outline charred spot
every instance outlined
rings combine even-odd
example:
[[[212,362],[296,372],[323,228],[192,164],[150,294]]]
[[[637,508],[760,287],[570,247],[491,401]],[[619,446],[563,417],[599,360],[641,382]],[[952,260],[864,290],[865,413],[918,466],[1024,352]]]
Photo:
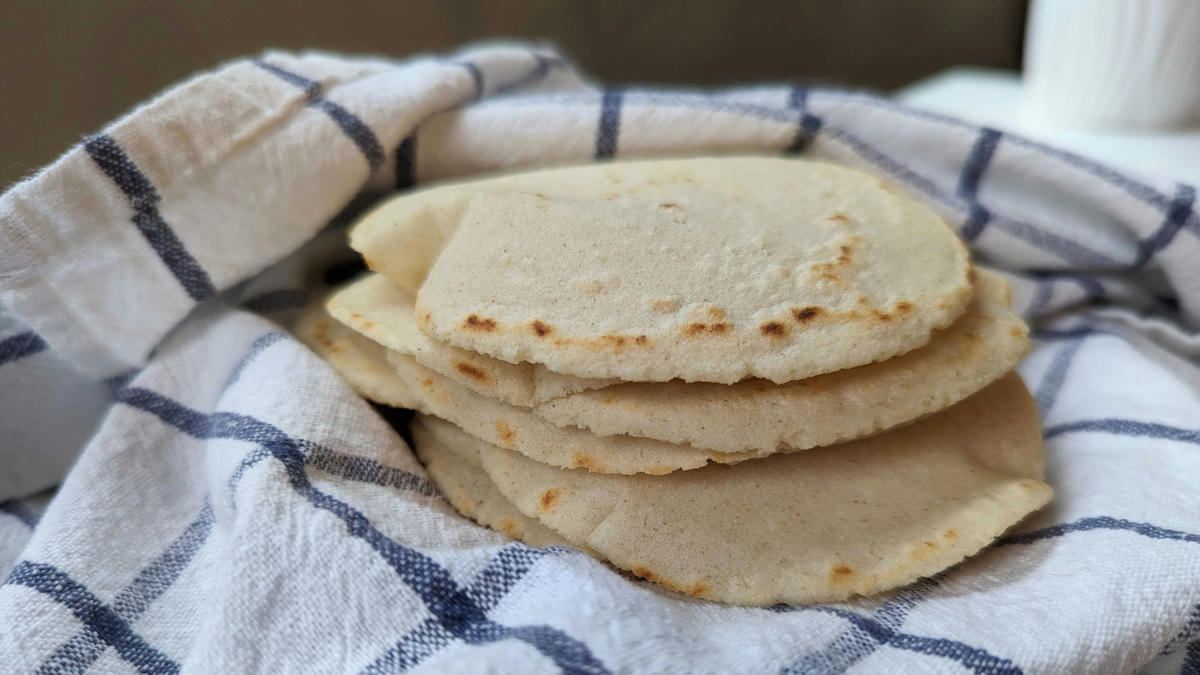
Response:
[[[845,224],[849,224],[849,219],[846,215],[839,213],[835,213],[828,218],[829,221]]]
[[[648,342],[647,336],[643,335],[638,335],[634,340],[635,343],[640,346],[645,346]]]
[[[516,527],[514,522],[506,517],[500,520],[499,524],[501,532],[511,537],[514,533]]]
[[[794,320],[799,323],[805,323],[817,317],[822,311],[820,307],[809,306],[811,307],[799,308],[793,308],[791,311]]]
[[[923,544],[927,547],[932,548],[936,548],[937,546],[936,542],[930,541],[924,541]]]
[[[852,247],[848,245],[843,245],[839,246],[840,252],[837,262],[840,264],[845,265],[850,263],[852,259],[853,251]]]
[[[433,384],[433,383],[432,379],[430,379],[426,378],[421,381],[421,385],[425,388],[432,388]]]
[[[652,571],[645,567],[641,566],[636,566],[630,571],[635,575],[648,581],[655,581],[656,576]]]
[[[948,539],[952,539],[957,538],[958,534],[955,529],[951,528],[946,530],[943,534],[944,538]]]
[[[700,322],[696,322],[687,326],[685,330],[686,334],[692,336],[707,334],[719,335],[728,332],[731,328],[730,323],[720,322],[707,324]]]
[[[904,301],[895,304],[895,311],[899,313],[906,313],[912,310],[913,307],[911,303]]]
[[[1014,337],[1019,338],[1025,336],[1025,331],[1019,326],[1015,326],[1010,327],[1010,334]]]
[[[710,587],[702,582],[696,582],[689,588],[685,589],[686,593],[695,597],[706,597],[711,589]]]
[[[463,327],[470,330],[491,331],[495,330],[497,325],[495,320],[488,318],[482,318],[475,314],[470,314],[464,322]]]
[[[787,329],[785,325],[776,321],[772,321],[761,324],[759,327],[761,334],[767,337],[776,338],[781,338],[787,336]]]
[[[711,320],[718,321],[725,319],[725,311],[720,307],[714,305],[706,308],[706,312]]]
[[[553,510],[557,503],[561,492],[561,490],[557,488],[551,488],[542,493],[539,499],[539,510],[542,512],[547,512]]]
[[[539,320],[535,320],[530,325],[533,332],[539,337],[544,337],[553,332],[553,328],[549,325]]]
[[[874,316],[879,320],[883,322],[888,322],[892,320],[892,315],[886,312],[877,309],[873,311]]]
[[[459,362],[454,364],[457,371],[477,381],[484,383],[490,382],[490,378],[486,372],[479,368],[464,362]]]

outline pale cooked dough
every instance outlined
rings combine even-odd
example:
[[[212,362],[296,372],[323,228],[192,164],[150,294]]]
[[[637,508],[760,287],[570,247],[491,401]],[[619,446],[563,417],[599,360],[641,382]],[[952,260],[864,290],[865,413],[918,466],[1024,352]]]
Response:
[[[921,422],[871,438],[815,450],[661,476],[608,476],[547,466],[481,441],[446,423],[427,419],[428,428],[445,444],[474,446],[486,471],[505,497],[571,542],[586,545],[616,565],[670,588],[701,597],[742,605],[825,602],[894,588],[949,567],[982,548],[1021,518],[1049,501],[1053,492],[1042,480],[1044,457],[1036,408],[1018,375],[1010,374],[964,401]]]
[[[325,361],[360,395],[371,400],[396,407],[414,409],[420,402],[396,376],[385,355],[386,350],[375,342],[362,336],[330,317],[320,304],[315,304],[303,309],[292,330],[297,337]]]
[[[935,333],[927,345],[885,361],[778,385],[762,380],[749,380],[730,385],[699,383],[630,383],[575,394],[544,403],[533,409],[537,415],[558,425],[582,427],[601,435],[626,434],[725,452],[784,449],[798,450],[828,445],[882,431],[943,409],[972,394],[1012,370],[1028,350],[1028,327],[1002,304],[1007,294],[1007,282],[979,269],[976,296],[964,314],[950,326]]]
[[[579,379],[552,373],[540,365],[512,364],[440,343],[420,332],[413,316],[410,296],[380,275],[368,275],[337,292],[327,304],[331,313],[346,324],[386,346],[393,361],[410,354],[423,365],[472,390],[518,406],[532,407],[535,414],[561,427],[581,427],[600,435],[630,435],[723,452],[811,448],[856,438],[901,424],[951,405],[1010,371],[1029,348],[1025,323],[1004,307],[1008,283],[993,273],[977,269],[976,294],[965,313],[950,326],[935,333],[929,344],[889,360],[779,385],[762,380],[746,380],[730,385],[699,383],[627,383],[598,389],[611,381]]]
[[[541,365],[528,363],[513,364],[439,342],[422,333],[417,327],[413,310],[413,296],[379,274],[367,274],[333,293],[325,306],[333,317],[392,351],[415,358],[417,362],[479,393],[518,406],[531,407],[540,402],[580,391],[608,386],[619,381],[612,379],[585,379],[553,372]]]
[[[481,467],[479,458],[473,448],[451,448],[437,440],[417,419],[412,426],[415,451],[441,492],[460,513],[476,522],[533,546],[544,547],[555,545],[570,546],[560,536],[534,519],[524,515],[498,491]]]
[[[967,251],[947,225],[931,211],[866,174],[848,168],[802,160],[755,156],[630,162],[555,169],[414,193],[391,200],[365,216],[351,233],[351,242],[371,267],[416,294],[416,316],[423,331],[440,340],[513,363],[531,361],[579,377],[650,381],[683,380],[730,383],[752,376],[784,382],[882,360],[921,346],[962,312],[970,296]]]
[[[513,406],[478,394],[419,364],[409,356],[393,355],[392,363],[396,377],[417,399],[410,408],[445,419],[481,439],[518,452],[538,462],[557,467],[577,467],[600,473],[628,474],[639,473],[663,474],[682,469],[694,469],[712,462],[732,463],[756,457],[757,453],[725,453],[697,449],[650,439],[627,436],[602,437],[577,428],[561,428],[537,417],[529,409]]]
[[[322,308],[314,307],[306,311],[297,325],[297,335],[332,366],[362,396],[380,403],[414,410],[446,419],[485,440],[525,453],[536,461],[563,467],[582,467],[597,472],[663,474],[671,471],[701,467],[710,462],[732,463],[755,457],[756,453],[720,453],[631,436],[600,437],[576,428],[560,428],[533,415],[531,411],[479,395],[422,366],[410,357],[398,356],[390,364],[383,347],[333,319]]]

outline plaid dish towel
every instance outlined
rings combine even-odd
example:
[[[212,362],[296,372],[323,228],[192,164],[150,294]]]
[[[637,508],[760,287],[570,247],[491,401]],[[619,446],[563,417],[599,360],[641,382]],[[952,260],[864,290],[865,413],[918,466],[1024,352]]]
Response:
[[[2,672],[681,672],[1198,673],[1200,668],[1200,228],[1193,187],[1133,176],[1018,137],[901,107],[874,96],[830,89],[775,86],[714,91],[600,88],[547,48],[507,44],[399,61],[274,52],[232,63],[180,84],[94,136],[0,198],[0,655]],[[439,495],[408,448],[381,416],[284,330],[296,309],[357,269],[344,243],[344,224],[366,204],[392,190],[511,167],[647,156],[732,152],[800,154],[855,165],[887,178],[936,208],[962,233],[979,260],[1011,275],[1015,306],[1034,326],[1035,349],[1019,368],[1041,407],[1055,501],[980,554],[936,577],[878,598],[811,607],[737,608],[681,597],[623,577],[584,554],[562,548],[532,549],[463,520]]]

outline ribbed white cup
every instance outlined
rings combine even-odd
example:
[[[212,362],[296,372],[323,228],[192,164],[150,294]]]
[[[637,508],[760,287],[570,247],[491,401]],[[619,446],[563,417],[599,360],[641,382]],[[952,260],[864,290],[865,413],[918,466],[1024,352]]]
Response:
[[[1036,117],[1061,124],[1080,127],[1159,127],[1180,126],[1200,120],[1200,0],[1033,0],[1027,23],[1024,78],[1029,111]]]

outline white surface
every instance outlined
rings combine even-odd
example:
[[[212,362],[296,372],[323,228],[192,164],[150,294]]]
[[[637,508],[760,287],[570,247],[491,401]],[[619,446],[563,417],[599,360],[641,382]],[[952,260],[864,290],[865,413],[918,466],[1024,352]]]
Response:
[[[1020,76],[1015,72],[970,68],[954,68],[913,84],[897,92],[896,101],[913,107],[958,117],[968,121],[1028,137],[1109,164],[1115,168],[1176,180],[1194,185],[1200,184],[1200,124],[1187,129],[1163,132],[1069,129],[1037,118],[1027,106]]]
[[[1194,0],[1035,0],[1030,7],[1024,62],[1024,78],[1029,106],[1041,116],[1075,126],[1119,125],[1128,127],[1165,128],[1185,126],[1200,119],[1200,39],[1200,4]]]

